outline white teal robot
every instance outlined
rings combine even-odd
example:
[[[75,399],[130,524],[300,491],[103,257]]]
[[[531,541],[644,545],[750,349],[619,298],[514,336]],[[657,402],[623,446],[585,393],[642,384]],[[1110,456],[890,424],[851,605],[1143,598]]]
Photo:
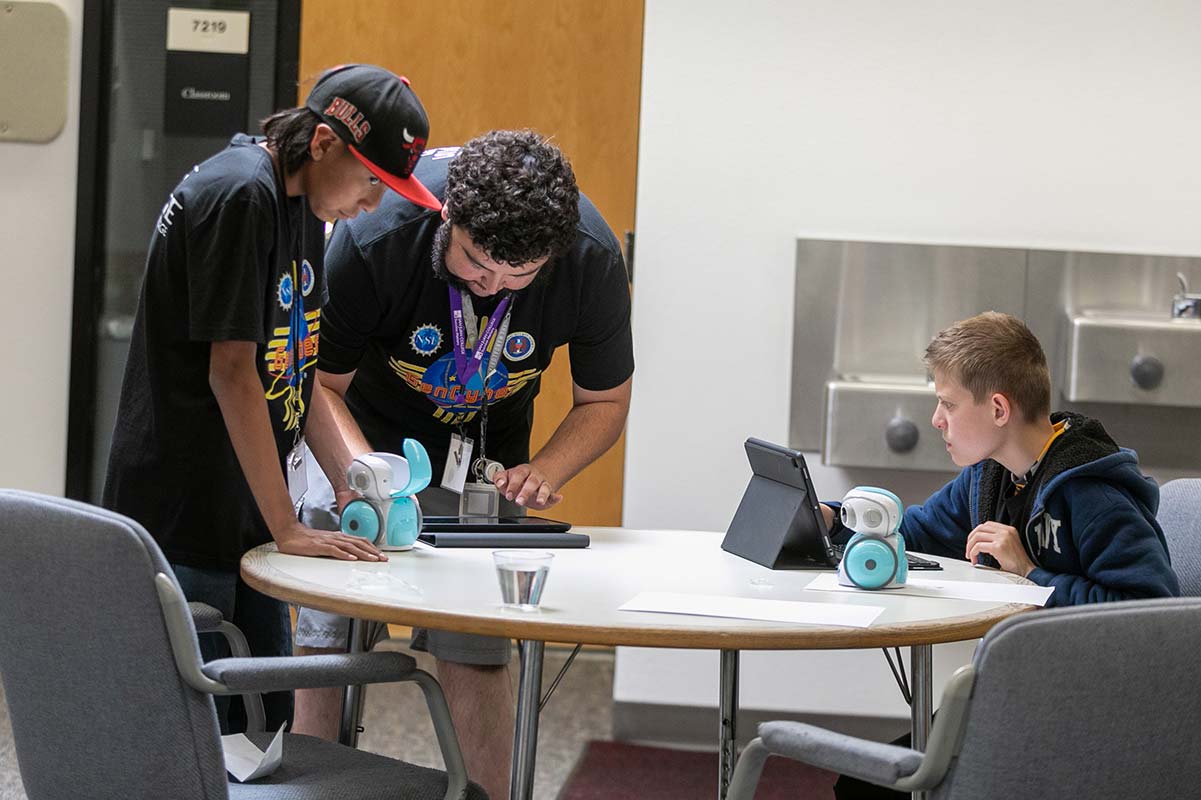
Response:
[[[903,504],[895,494],[877,487],[861,486],[853,489],[843,498],[840,514],[842,524],[855,532],[844,549],[837,573],[839,584],[871,590],[900,587],[906,583],[908,567],[903,537],[899,533],[903,512]]]
[[[428,486],[432,475],[430,459],[424,447],[415,439],[405,439],[402,445],[404,456],[381,452],[374,452],[356,457],[346,472],[348,484],[362,496],[348,503],[341,515],[341,532],[367,539],[383,550],[400,551],[412,549],[422,527],[422,514],[416,494]]]

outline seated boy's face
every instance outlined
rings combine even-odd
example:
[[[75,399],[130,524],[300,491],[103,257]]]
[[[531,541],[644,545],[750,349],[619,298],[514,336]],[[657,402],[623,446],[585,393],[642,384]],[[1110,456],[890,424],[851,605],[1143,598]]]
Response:
[[[989,398],[977,404],[970,392],[959,383],[954,377],[935,373],[934,384],[938,402],[931,421],[933,426],[940,431],[951,459],[959,467],[969,466],[992,456],[1001,445],[1003,428],[997,423],[993,404]]]

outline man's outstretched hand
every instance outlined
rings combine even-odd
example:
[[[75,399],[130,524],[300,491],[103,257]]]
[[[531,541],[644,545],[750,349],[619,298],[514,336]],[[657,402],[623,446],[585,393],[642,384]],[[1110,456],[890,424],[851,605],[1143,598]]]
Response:
[[[562,494],[558,493],[542,472],[530,464],[526,463],[501,471],[494,476],[493,483],[504,497],[518,505],[537,510],[549,508],[562,500]]]

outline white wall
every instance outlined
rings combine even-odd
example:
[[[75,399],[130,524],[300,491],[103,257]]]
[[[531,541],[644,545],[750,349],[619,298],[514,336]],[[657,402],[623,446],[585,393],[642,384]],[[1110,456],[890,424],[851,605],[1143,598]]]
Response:
[[[795,241],[798,236],[1199,255],[1201,247],[1201,4],[1184,0],[950,2],[706,0],[646,0],[636,231],[635,326],[637,376],[627,434],[624,525],[724,530],[749,476],[740,444],[749,434],[780,442],[787,440]],[[713,697],[680,688],[716,679],[716,660],[628,649],[620,653],[615,698],[633,702],[712,703]],[[744,658],[743,703],[748,707],[815,708],[827,702],[797,696],[840,655],[788,654]],[[854,478],[810,460],[819,495],[839,497]],[[863,654],[837,669],[889,679],[881,657]],[[917,474],[906,480],[903,495],[921,495],[941,477]],[[829,700],[866,714],[877,707],[868,700]]]
[[[0,487],[15,487],[58,494],[64,491],[73,273],[80,76],[82,41],[82,0],[58,2],[69,20],[70,59],[67,121],[61,135],[47,144],[0,142],[0,282],[4,286],[5,304],[0,319],[0,370],[4,376],[0,398]]]

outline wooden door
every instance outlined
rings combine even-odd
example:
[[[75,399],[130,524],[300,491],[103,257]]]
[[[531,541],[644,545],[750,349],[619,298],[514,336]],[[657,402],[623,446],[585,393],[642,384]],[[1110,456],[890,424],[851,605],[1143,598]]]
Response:
[[[305,96],[321,70],[340,63],[362,62],[380,65],[408,77],[431,118],[430,147],[457,144],[495,128],[531,128],[550,136],[570,158],[581,189],[593,200],[620,241],[633,228],[640,88],[643,0],[449,0],[416,4],[394,0],[303,0],[300,57],[300,97]],[[621,525],[624,439],[564,488],[565,500],[548,515],[583,525]],[[567,352],[562,351],[544,375],[536,409],[531,452],[538,452],[571,406],[571,388]]]

